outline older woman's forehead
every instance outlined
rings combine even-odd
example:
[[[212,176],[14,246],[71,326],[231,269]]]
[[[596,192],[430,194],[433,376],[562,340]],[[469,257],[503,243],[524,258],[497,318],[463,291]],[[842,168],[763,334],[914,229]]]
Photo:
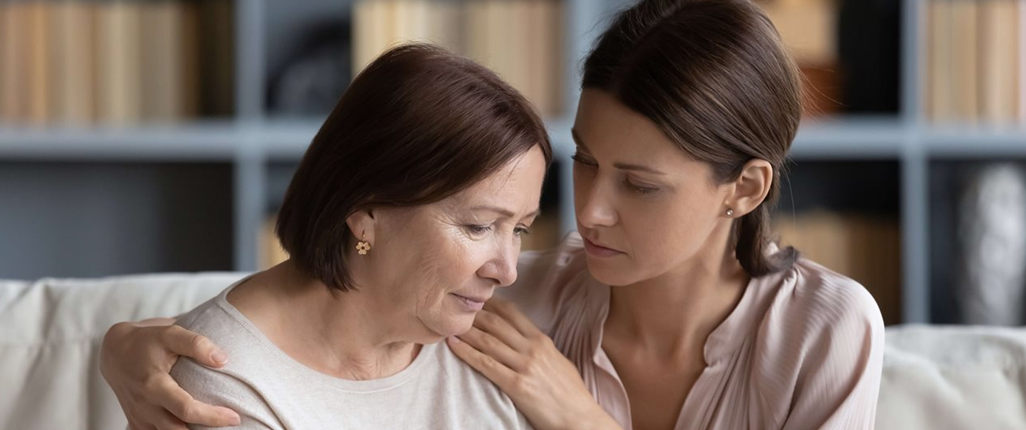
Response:
[[[448,212],[473,213],[488,213],[498,215],[505,218],[518,218],[536,216],[540,211],[537,201],[526,202],[521,199],[514,199],[513,196],[494,193],[487,189],[471,188],[462,191],[440,202],[440,208]]]

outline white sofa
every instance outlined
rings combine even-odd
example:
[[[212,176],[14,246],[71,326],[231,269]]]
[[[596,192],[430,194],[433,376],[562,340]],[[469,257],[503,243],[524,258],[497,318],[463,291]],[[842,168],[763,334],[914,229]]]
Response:
[[[107,327],[119,321],[180,314],[208,299],[244,274],[234,273],[206,273],[127,276],[102,279],[42,279],[34,282],[0,281],[0,430],[125,429],[125,421],[116,399],[98,372],[98,349]],[[877,418],[878,430],[945,429],[1026,429],[1026,329],[910,326],[888,328],[886,357]]]

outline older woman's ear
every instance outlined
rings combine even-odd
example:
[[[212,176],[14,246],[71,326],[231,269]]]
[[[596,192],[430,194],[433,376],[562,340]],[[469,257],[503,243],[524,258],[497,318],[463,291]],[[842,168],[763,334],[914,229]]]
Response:
[[[351,242],[355,244],[358,241],[366,242],[372,244],[374,243],[374,235],[378,221],[374,216],[373,210],[368,209],[366,210],[360,210],[350,215],[346,220],[346,222],[353,236]]]

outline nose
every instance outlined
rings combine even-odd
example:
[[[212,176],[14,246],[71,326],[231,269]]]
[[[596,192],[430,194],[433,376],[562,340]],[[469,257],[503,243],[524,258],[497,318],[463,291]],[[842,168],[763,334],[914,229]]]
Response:
[[[493,255],[479,270],[479,276],[492,280],[500,287],[512,285],[517,280],[517,262],[520,250],[518,245],[511,243],[505,244],[497,244]]]
[[[575,189],[576,212],[578,221],[584,228],[608,227],[614,225],[617,221],[617,214],[613,204],[613,197],[608,187],[604,187],[597,179],[589,181],[581,181]]]

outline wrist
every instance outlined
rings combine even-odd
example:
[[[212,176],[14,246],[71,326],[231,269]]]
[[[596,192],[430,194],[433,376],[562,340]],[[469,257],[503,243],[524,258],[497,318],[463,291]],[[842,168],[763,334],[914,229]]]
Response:
[[[591,406],[580,413],[572,421],[568,422],[564,429],[569,430],[579,430],[583,429],[596,430],[621,430],[622,428],[601,406],[593,402]]]

